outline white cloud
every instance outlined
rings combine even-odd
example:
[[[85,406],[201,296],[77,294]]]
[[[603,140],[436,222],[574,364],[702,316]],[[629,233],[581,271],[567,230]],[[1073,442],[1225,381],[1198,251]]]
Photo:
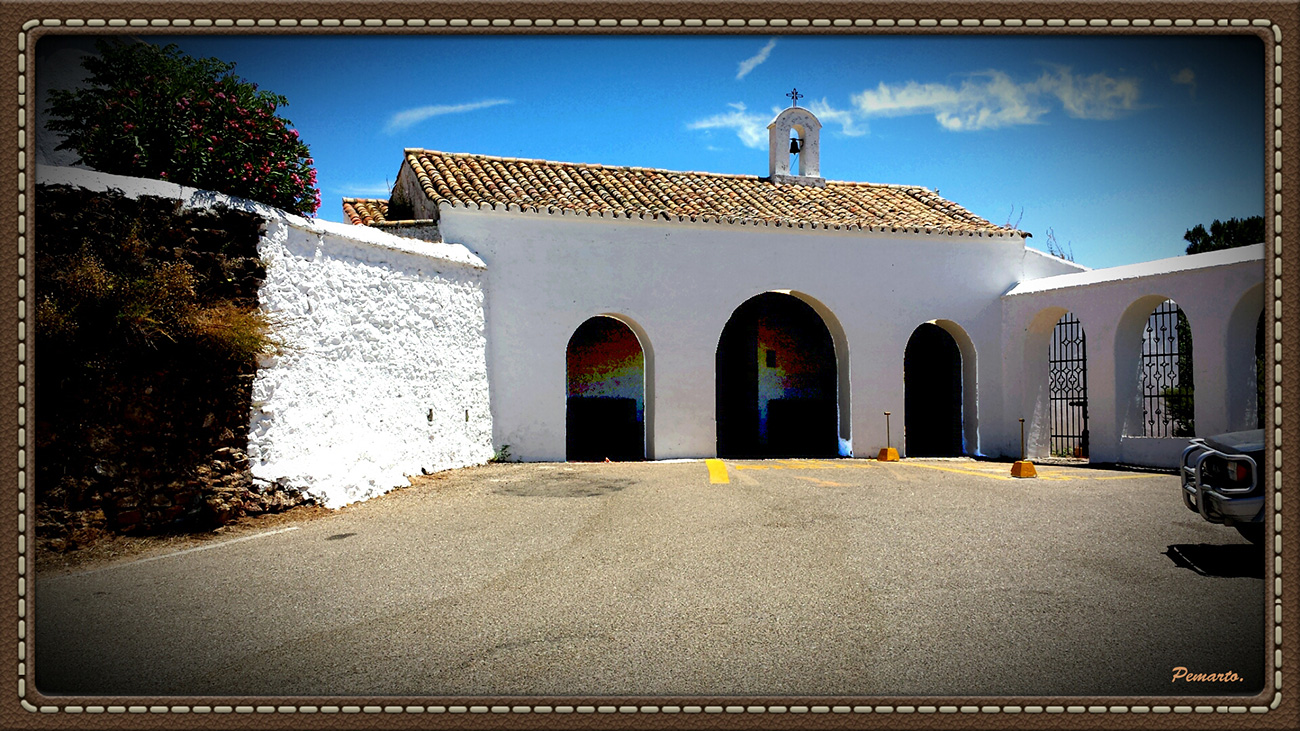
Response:
[[[738,63],[738,71],[736,77],[737,81],[741,80],[759,65],[766,61],[777,42],[777,39],[773,38],[755,55]]]
[[[481,101],[456,105],[434,105],[408,109],[394,114],[389,120],[384,130],[388,135],[404,130],[432,117],[467,112],[512,103],[511,100],[499,99]]]
[[[688,129],[729,129],[734,131],[745,146],[762,150],[766,141],[766,126],[771,118],[748,112],[744,103],[730,103],[731,111],[688,123]]]
[[[887,117],[929,114],[943,127],[952,131],[971,131],[1037,123],[1049,110],[1048,102],[1054,98],[1071,117],[1091,119],[1113,119],[1122,112],[1135,108],[1140,92],[1137,79],[1114,78],[1102,73],[1085,76],[1073,74],[1069,68],[1057,66],[1045,72],[1034,82],[1017,83],[1005,72],[991,70],[967,75],[959,85],[909,82],[891,86],[882,82],[876,87],[851,96],[856,112],[865,117]]]
[[[848,110],[837,109],[831,106],[824,97],[819,101],[813,101],[807,107],[824,125],[828,123],[836,123],[841,125],[843,134],[850,136],[860,136],[865,135],[867,131],[864,127],[860,127],[856,124],[852,113]]]
[[[340,186],[335,189],[346,197],[358,197],[387,196],[391,194],[392,190],[392,185],[387,183],[373,183],[369,184],[363,184]]]
[[[894,88],[882,82],[874,89],[850,96],[857,110],[864,116],[904,116],[931,113],[943,127],[952,131],[991,129],[1014,125],[1035,123],[1048,109],[1033,102],[1030,85],[1017,85],[1004,72],[988,71],[970,75],[956,87],[946,84],[922,84],[912,81]]]
[[[1068,114],[1073,117],[1087,119],[1113,119],[1122,112],[1134,109],[1139,95],[1138,80],[1130,78],[1116,79],[1101,73],[1085,76],[1072,74],[1068,67],[1054,67],[1051,71],[1045,72],[1038,82],[1039,88],[1057,97]]]
[[[769,114],[750,113],[744,103],[728,103],[731,111],[719,114],[692,122],[687,125],[688,129],[728,129],[734,131],[745,146],[756,149],[763,149],[767,143],[768,133],[767,124],[783,110],[774,106]],[[833,123],[841,125],[843,133],[849,136],[863,136],[868,131],[860,125],[851,111],[834,108],[824,98],[807,106],[824,124]]]
[[[1171,77],[1171,81],[1176,84],[1185,85],[1189,86],[1189,92],[1194,98],[1197,83],[1195,74],[1193,70],[1189,68],[1184,68]]]

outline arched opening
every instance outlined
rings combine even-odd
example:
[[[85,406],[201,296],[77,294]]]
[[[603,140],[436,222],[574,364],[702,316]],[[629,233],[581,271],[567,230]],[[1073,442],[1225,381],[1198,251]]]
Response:
[[[1248,289],[1236,303],[1227,320],[1224,336],[1225,348],[1226,391],[1224,395],[1228,414],[1228,430],[1263,428],[1266,415],[1265,392],[1267,381],[1265,350],[1265,330],[1263,282]]]
[[[804,166],[800,163],[802,156],[799,154],[803,151],[806,140],[802,125],[795,125],[790,128],[789,134],[790,142],[788,149],[789,153],[788,160],[788,168],[793,173],[796,171],[802,175]]]
[[[1049,452],[1051,456],[1081,459],[1088,459],[1089,452],[1087,350],[1085,332],[1079,319],[1071,312],[1067,312],[1055,324],[1049,344],[1049,383],[1050,423]]]
[[[1172,299],[1166,299],[1154,308],[1148,317],[1142,334],[1140,375],[1142,416],[1142,435],[1149,437],[1190,437],[1195,435],[1192,333],[1190,325],[1184,313]]]
[[[722,331],[716,354],[716,410],[718,455],[724,457],[832,457],[839,454],[838,375],[835,345],[826,323],[812,306],[789,293],[769,292],[752,297],[735,310]]]
[[[617,461],[640,460],[646,458],[646,358],[638,337],[627,324],[611,316],[596,316],[583,322],[570,338],[566,351],[566,458],[570,461]]]
[[[908,457],[937,457],[959,456],[965,453],[963,419],[963,358],[957,341],[946,329],[935,323],[923,323],[912,333],[905,350],[904,364],[905,449]]]

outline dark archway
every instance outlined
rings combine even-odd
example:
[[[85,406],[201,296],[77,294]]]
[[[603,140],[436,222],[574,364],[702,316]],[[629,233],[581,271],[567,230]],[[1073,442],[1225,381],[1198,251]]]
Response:
[[[566,352],[567,395],[566,402],[566,458],[570,461],[618,461],[641,460],[645,458],[645,356],[637,336],[627,325],[614,317],[598,316],[589,319],[577,328],[569,341]]]
[[[838,457],[837,357],[832,337],[824,321],[810,305],[787,293],[767,292],[749,299],[735,310],[721,333],[716,354],[716,407],[718,456],[725,457]]]
[[[904,357],[905,423],[906,455],[910,457],[937,457],[959,456],[963,454],[962,387],[962,359],[959,345],[948,332],[938,325],[925,322],[914,331],[907,344]]]

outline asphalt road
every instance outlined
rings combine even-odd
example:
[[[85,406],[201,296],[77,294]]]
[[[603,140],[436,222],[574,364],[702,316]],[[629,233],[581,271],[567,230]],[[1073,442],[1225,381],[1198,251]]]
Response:
[[[278,532],[75,574],[36,577],[31,665],[37,691],[50,695],[773,696],[954,695],[1248,695],[1262,689],[1265,659],[1264,555],[1229,529],[1205,523],[1181,505],[1174,476],[1043,466],[1038,480],[1011,480],[1007,465],[964,461],[839,461],[726,462],[726,484],[713,483],[705,463],[491,465],[462,471]],[[1172,682],[1176,666],[1198,673],[1237,673],[1241,682]]]

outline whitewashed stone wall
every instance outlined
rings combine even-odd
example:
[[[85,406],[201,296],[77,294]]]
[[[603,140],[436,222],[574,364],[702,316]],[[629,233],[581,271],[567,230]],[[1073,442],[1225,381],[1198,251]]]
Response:
[[[204,208],[219,204],[256,213],[267,222],[258,250],[268,267],[260,298],[285,346],[283,354],[264,361],[255,379],[248,452],[254,477],[298,488],[333,508],[409,484],[405,476],[486,462],[493,455],[485,353],[483,261],[461,246],[404,239],[375,229],[307,219],[253,202],[166,183],[71,169],[38,166],[39,183],[74,185],[92,190],[118,189],[129,196],[151,195],[183,200],[188,208]]]
[[[363,234],[306,228],[284,220],[272,220],[258,248],[269,272],[260,297],[286,347],[283,355],[265,360],[254,386],[249,452],[254,476],[287,484],[321,497],[332,508],[407,484],[406,475],[485,462],[492,454],[484,333],[482,263],[459,246],[403,240],[372,230]]]

